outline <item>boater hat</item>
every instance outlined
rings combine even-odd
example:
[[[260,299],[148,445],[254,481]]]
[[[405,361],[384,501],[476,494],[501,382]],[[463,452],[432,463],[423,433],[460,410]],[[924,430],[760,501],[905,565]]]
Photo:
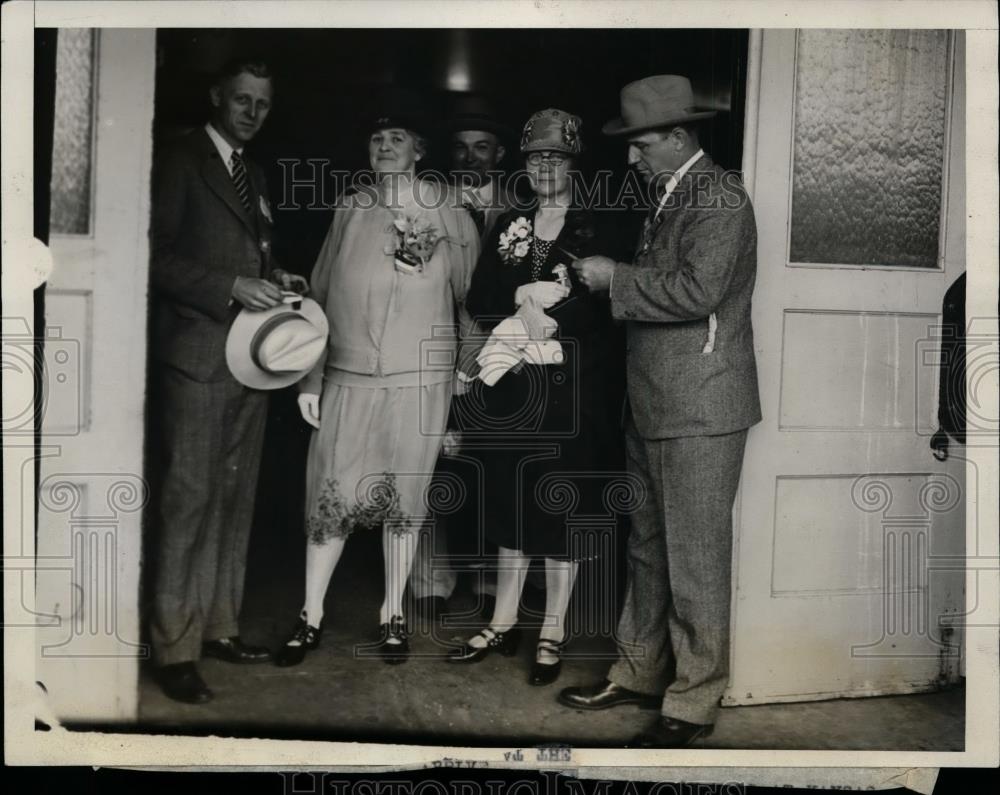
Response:
[[[607,122],[602,129],[603,134],[614,136],[625,135],[716,116],[716,111],[695,107],[691,84],[688,78],[676,75],[656,75],[630,83],[620,91],[621,117]]]
[[[226,347],[226,361],[234,377],[246,386],[263,390],[278,389],[295,383],[308,374],[320,359],[327,346],[328,322],[323,309],[311,298],[289,297],[290,302],[262,311],[243,309],[234,321],[227,338]]]

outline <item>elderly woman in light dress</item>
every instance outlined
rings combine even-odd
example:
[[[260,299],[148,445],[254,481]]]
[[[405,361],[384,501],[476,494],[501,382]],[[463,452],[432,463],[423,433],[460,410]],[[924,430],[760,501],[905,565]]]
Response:
[[[303,419],[315,428],[308,451],[306,495],[306,582],[300,617],[276,657],[278,666],[296,665],[321,642],[326,590],[350,534],[360,528],[382,532],[385,594],[380,611],[378,639],[369,649],[390,664],[404,663],[410,653],[402,600],[422,523],[426,519],[425,493],[439,455],[456,376],[447,355],[428,357],[421,344],[433,337],[436,329],[455,323],[455,309],[464,299],[479,249],[477,229],[468,213],[443,199],[441,186],[418,178],[415,168],[426,152],[425,122],[414,102],[402,100],[371,122],[367,150],[376,185],[345,197],[338,206],[311,276],[312,297],[327,311],[330,333],[327,354],[299,385],[299,404]],[[437,354],[447,354],[455,341],[435,340]]]

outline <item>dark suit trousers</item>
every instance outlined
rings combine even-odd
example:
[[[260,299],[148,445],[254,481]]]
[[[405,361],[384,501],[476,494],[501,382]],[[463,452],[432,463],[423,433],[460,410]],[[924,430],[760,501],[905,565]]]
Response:
[[[747,430],[723,435],[650,440],[640,437],[630,416],[625,429],[629,471],[641,478],[646,490],[646,499],[633,516],[628,546],[628,586],[617,631],[618,657],[607,678],[623,687],[649,694],[663,694],[662,714],[696,724],[714,723],[722,694],[728,682],[732,539],[732,509],[743,460]]]
[[[160,432],[161,464],[157,511],[157,572],[151,633],[155,663],[162,665],[199,659],[203,641],[237,635],[249,540],[266,417],[267,394],[248,389],[230,377],[223,381],[211,383],[196,382],[174,368],[158,365],[155,400],[159,408],[151,422]]]

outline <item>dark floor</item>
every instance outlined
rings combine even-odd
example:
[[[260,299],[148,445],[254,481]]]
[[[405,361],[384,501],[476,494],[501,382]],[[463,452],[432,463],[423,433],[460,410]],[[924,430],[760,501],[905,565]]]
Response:
[[[492,656],[474,666],[450,666],[442,658],[450,643],[481,623],[470,617],[465,626],[431,629],[424,623],[412,637],[413,658],[402,666],[389,666],[376,659],[365,659],[359,646],[373,637],[381,593],[381,558],[375,533],[351,539],[328,593],[323,645],[298,668],[280,669],[271,665],[233,666],[209,659],[199,665],[216,698],[209,705],[187,706],[164,698],[146,671],[141,682],[140,721],[145,729],[290,738],[467,745],[530,746],[545,743],[566,743],[576,746],[620,746],[656,715],[630,706],[593,714],[567,709],[554,702],[560,687],[600,679],[607,668],[612,650],[606,637],[575,637],[560,680],[547,688],[530,687],[526,680],[535,641],[529,631],[517,657]],[[964,743],[964,688],[929,694],[733,708],[724,709],[707,747],[753,749],[963,750]],[[296,528],[254,540],[244,611],[244,637],[274,647],[282,641],[302,602],[303,537]],[[528,607],[538,604],[538,595],[528,588],[525,601]]]

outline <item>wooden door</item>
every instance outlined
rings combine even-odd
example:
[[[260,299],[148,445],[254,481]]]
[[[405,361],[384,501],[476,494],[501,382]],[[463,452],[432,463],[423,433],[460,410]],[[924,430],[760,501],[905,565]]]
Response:
[[[952,558],[964,554],[964,461],[936,462],[927,444],[936,424],[937,375],[936,346],[942,295],[964,269],[964,67],[962,37],[939,31],[782,31],[752,34],[745,168],[760,231],[753,320],[764,417],[750,433],[735,521],[732,675],[724,703],[741,704],[911,692],[934,688],[957,677],[957,639],[941,623],[964,608],[963,575]]]
[[[139,664],[146,653],[139,636],[138,585],[141,562],[141,509],[148,493],[142,477],[147,307],[149,181],[154,88],[155,30],[64,29],[59,31],[50,249],[55,267],[46,289],[46,367],[37,546],[37,678],[45,685],[54,714],[62,720],[108,721],[135,718]]]

